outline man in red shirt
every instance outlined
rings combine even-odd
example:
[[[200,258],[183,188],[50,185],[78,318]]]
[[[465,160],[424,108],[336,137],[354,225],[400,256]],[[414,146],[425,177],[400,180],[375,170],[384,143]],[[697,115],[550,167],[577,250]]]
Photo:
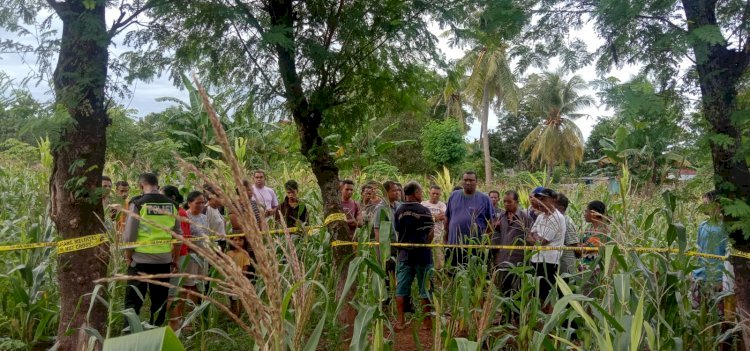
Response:
[[[352,199],[354,191],[354,181],[346,179],[342,181],[340,187],[342,208],[346,216],[350,235],[353,237],[355,231],[362,223],[362,216],[358,203]]]

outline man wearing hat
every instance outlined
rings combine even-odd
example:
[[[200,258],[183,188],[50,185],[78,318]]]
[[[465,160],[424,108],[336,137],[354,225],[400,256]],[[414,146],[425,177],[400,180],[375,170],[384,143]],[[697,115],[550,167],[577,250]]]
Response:
[[[539,213],[532,227],[527,240],[530,244],[535,245],[559,247],[564,245],[566,226],[566,221],[563,215],[557,210],[556,205],[557,193],[551,189],[544,188],[533,194],[531,201],[532,207]],[[540,298],[543,304],[556,282],[556,276],[561,255],[561,250],[540,250],[533,255],[530,261],[535,269],[536,275],[542,277],[540,284]],[[547,313],[551,312],[551,304],[545,304],[543,309]]]
[[[533,199],[535,195],[539,193],[546,188],[542,187],[544,186],[540,186],[535,188],[534,188],[529,195],[530,207],[528,210],[528,213],[532,220],[533,221],[535,221],[539,213],[539,211],[534,208],[533,203]]]

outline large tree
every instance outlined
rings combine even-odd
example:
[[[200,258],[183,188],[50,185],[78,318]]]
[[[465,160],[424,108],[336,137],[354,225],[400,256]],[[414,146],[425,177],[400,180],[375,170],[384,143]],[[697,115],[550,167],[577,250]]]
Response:
[[[335,135],[344,143],[349,140],[368,110],[390,103],[385,98],[392,92],[399,91],[413,83],[408,77],[414,65],[440,61],[435,50],[436,39],[428,30],[428,18],[451,22],[453,15],[462,15],[462,1],[443,0],[434,2],[408,0],[384,2],[360,0],[348,1],[321,0],[304,2],[289,0],[241,1],[183,1],[170,1],[170,6],[158,7],[149,14],[155,19],[154,25],[130,36],[130,44],[141,46],[140,51],[131,53],[134,72],[149,75],[168,65],[173,68],[198,70],[202,78],[211,85],[237,84],[255,96],[261,104],[278,105],[282,114],[291,116],[299,135],[302,153],[310,163],[323,197],[325,216],[341,212],[338,168],[335,162],[331,139]],[[334,264],[342,273],[352,253],[351,246],[338,246],[333,249]],[[352,240],[344,222],[332,222],[328,227],[332,240]],[[339,281],[341,289],[345,280],[343,276]]]
[[[2,6],[1,25],[22,35],[30,33],[25,26],[36,25],[36,19],[49,9],[63,25],[59,42],[48,37],[42,42],[42,47],[53,52],[58,49],[57,62],[52,76],[56,108],[66,115],[66,121],[61,127],[59,140],[53,148],[53,168],[50,181],[51,203],[51,215],[59,235],[62,239],[71,239],[104,232],[100,183],[105,160],[106,128],[111,123],[107,113],[108,97],[106,90],[110,58],[108,50],[113,38],[132,22],[147,6],[141,1],[120,3],[120,16],[107,26],[105,11],[108,2],[104,0],[76,0],[62,1],[48,0],[47,2],[35,1],[9,1]],[[94,304],[89,314],[80,306],[88,306],[94,286],[94,281],[106,275],[108,252],[103,246],[58,255],[57,278],[60,286],[61,306],[58,333],[58,350],[78,350],[86,348],[90,336],[85,330],[89,328],[104,332],[108,312],[102,304]],[[49,18],[40,25],[48,31],[53,18]],[[41,55],[42,67],[50,56]],[[5,41],[3,45],[13,45],[13,41]]]
[[[521,150],[530,150],[530,157],[533,162],[538,161],[545,164],[550,179],[555,166],[564,163],[573,168],[583,160],[583,142],[581,132],[573,120],[585,116],[578,111],[582,108],[593,105],[593,99],[586,95],[581,95],[580,91],[587,85],[580,77],[575,75],[566,80],[562,71],[546,72],[541,75],[532,75],[527,82],[527,88],[531,92],[530,113],[542,119],[542,123],[538,124],[521,143]]]
[[[738,89],[750,63],[750,2],[739,0],[674,0],[596,1],[561,0],[563,1],[538,2],[534,9],[538,16],[524,39],[525,43],[544,42],[549,45],[529,45],[518,51],[528,57],[550,55],[554,44],[564,42],[570,28],[560,28],[559,23],[572,23],[578,27],[590,21],[603,42],[597,49],[599,59],[597,65],[601,71],[628,63],[641,63],[646,73],[652,74],[660,84],[686,77],[690,86],[697,87],[701,98],[699,106],[710,127],[710,146],[712,154],[715,186],[723,201],[724,221],[737,250],[750,251],[750,171],[747,160],[747,125],[742,122],[747,119],[749,111],[738,106]],[[750,312],[750,260],[740,257],[732,257],[735,269],[738,310],[744,319]],[[690,74],[680,75],[682,62],[690,62]],[[743,328],[745,343],[750,345],[750,330]],[[532,64],[535,60],[529,59],[522,62]]]
[[[498,43],[493,40],[481,46],[474,48],[468,52],[460,62],[460,65],[467,67],[471,73],[466,79],[464,85],[464,91],[478,115],[480,120],[480,138],[482,146],[485,176],[485,182],[492,185],[493,179],[488,130],[489,114],[491,103],[498,107],[502,106],[513,112],[517,111],[518,105],[518,96],[514,78],[504,43]]]

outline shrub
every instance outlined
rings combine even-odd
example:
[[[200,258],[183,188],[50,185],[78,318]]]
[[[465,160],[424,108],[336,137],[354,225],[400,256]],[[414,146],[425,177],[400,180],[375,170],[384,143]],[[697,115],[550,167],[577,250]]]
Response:
[[[466,153],[466,150],[462,132],[458,122],[452,119],[448,119],[441,121],[428,123],[423,129],[421,135],[421,143],[423,147],[422,153],[427,161],[432,167],[437,168],[444,166],[450,167],[462,161]]]

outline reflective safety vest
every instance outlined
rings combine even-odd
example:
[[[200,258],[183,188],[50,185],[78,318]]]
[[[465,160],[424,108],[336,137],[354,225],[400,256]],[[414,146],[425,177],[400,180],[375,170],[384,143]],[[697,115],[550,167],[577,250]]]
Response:
[[[137,242],[145,242],[167,240],[172,240],[171,229],[175,224],[177,212],[176,206],[171,203],[150,203],[146,202],[141,205],[139,214],[141,218],[140,224],[138,229]],[[139,246],[134,248],[135,252],[153,254],[169,253],[172,249],[172,244],[168,242],[163,244],[144,246]],[[167,227],[169,230],[162,229]]]

